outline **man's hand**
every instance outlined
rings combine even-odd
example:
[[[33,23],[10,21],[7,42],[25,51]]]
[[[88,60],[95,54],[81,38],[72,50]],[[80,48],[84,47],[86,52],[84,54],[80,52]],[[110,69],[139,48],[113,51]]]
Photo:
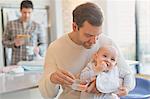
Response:
[[[67,86],[72,85],[75,79],[74,75],[71,73],[63,69],[58,69],[57,71],[51,74],[50,79],[52,83],[56,84],[60,84],[64,86]]]
[[[39,55],[40,49],[37,45],[34,49],[34,51],[35,55]]]
[[[118,93],[116,94],[120,97],[121,96],[126,96],[128,93],[128,89],[125,87],[121,86],[119,89]]]
[[[25,40],[24,39],[16,38],[14,41],[16,47],[17,47],[21,46],[25,44]]]
[[[92,81],[87,89],[88,94],[89,93],[100,94],[102,93],[98,91],[96,87],[96,79]]]

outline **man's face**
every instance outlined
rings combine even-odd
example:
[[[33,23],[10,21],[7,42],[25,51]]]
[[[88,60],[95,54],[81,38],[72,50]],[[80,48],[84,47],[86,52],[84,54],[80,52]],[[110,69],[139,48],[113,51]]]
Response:
[[[78,29],[77,34],[77,38],[79,42],[79,44],[83,46],[85,48],[89,49],[95,44],[97,39],[98,39],[98,37],[102,32],[102,27],[100,26],[94,26],[89,23],[86,21],[82,24],[84,25]]]
[[[31,14],[33,10],[32,8],[22,8],[20,11],[22,16],[21,17],[22,21],[26,22],[27,21],[30,19],[31,15]]]

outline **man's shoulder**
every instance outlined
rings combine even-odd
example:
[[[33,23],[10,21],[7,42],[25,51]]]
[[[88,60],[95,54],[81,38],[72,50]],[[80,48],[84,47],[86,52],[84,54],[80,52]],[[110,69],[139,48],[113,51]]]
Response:
[[[65,41],[66,43],[67,38],[67,34],[64,34],[64,35],[57,39],[51,42],[50,47],[54,47],[52,48],[57,47],[64,46]]]
[[[19,19],[14,19],[16,20],[10,20],[7,22],[7,26],[10,28],[17,24],[19,24]]]
[[[31,21],[33,24],[40,25],[39,23],[35,21]]]
[[[12,23],[20,22],[19,21],[19,19],[14,19],[16,20],[11,20],[7,22],[11,24]]]
[[[31,20],[30,21],[30,25],[31,23],[33,27],[34,26],[39,28],[43,27],[41,26],[43,25],[35,21]]]

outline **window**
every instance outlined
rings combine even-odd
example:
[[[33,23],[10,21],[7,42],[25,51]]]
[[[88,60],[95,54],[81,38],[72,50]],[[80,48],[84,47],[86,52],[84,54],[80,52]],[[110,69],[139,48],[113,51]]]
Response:
[[[135,2],[134,0],[130,1],[132,0],[108,0],[107,5],[107,11],[106,15],[107,25],[107,32],[110,37],[116,42],[121,49],[126,59],[133,60],[135,60]]]
[[[139,40],[139,59],[142,64],[140,68],[140,72],[144,74],[150,74],[150,10],[149,12],[150,6],[150,1],[148,0],[137,0],[136,2],[137,20],[138,31],[139,37],[138,36]]]

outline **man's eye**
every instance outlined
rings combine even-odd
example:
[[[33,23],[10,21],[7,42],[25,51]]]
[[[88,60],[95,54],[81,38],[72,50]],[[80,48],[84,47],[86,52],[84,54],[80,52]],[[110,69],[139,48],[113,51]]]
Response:
[[[92,36],[88,34],[85,36],[90,37]]]

